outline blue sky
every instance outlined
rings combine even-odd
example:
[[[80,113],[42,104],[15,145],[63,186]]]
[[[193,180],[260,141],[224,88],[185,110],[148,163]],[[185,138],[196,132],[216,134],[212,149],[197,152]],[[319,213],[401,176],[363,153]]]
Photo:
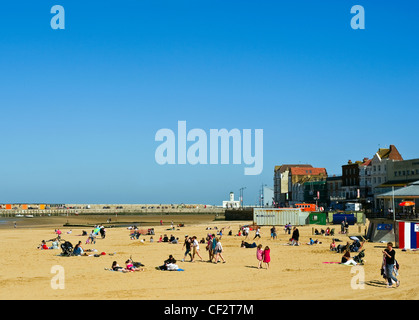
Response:
[[[232,190],[238,195],[240,187],[246,187],[244,204],[255,204],[261,184],[273,185],[273,166],[285,163],[309,163],[317,167],[325,167],[330,174],[341,173],[341,164],[371,156],[381,147],[395,144],[405,159],[419,158],[419,149],[417,128],[419,93],[419,40],[418,3],[410,1],[269,1],[106,1],[26,1],[2,3],[0,14],[0,109],[1,113],[0,202],[111,203],[203,203],[220,205]],[[264,129],[264,170],[259,176],[244,176],[244,165],[157,165],[154,154],[159,142],[154,141],[155,133],[162,128],[176,129],[178,120],[185,120],[189,129]],[[65,8],[65,30],[52,30],[50,8],[57,3]],[[351,30],[351,7],[358,4],[365,8],[365,30]]]

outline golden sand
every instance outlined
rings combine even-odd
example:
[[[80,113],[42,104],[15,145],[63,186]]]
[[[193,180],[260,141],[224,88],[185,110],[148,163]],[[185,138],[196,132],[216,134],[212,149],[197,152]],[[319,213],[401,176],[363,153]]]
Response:
[[[278,299],[419,299],[419,252],[406,252],[396,249],[396,257],[401,267],[398,279],[402,282],[399,288],[387,288],[380,272],[384,243],[366,243],[366,264],[359,269],[337,264],[326,264],[322,262],[340,261],[342,255],[329,251],[330,237],[322,236],[312,236],[323,243],[310,246],[306,244],[312,235],[312,226],[299,226],[301,246],[287,246],[289,235],[285,234],[282,227],[278,227],[278,240],[270,240],[270,227],[261,227],[261,239],[254,240],[271,249],[270,269],[257,269],[256,249],[239,248],[244,237],[234,236],[240,226],[249,222],[213,221],[213,216],[202,216],[191,218],[163,216],[164,226],[155,226],[155,241],[163,234],[172,234],[180,239],[180,244],[149,242],[150,236],[140,236],[146,241],[130,240],[127,228],[109,228],[105,239],[97,238],[96,244],[85,244],[86,236],[80,236],[82,230],[91,231],[86,228],[72,228],[72,234],[65,234],[71,229],[59,223],[59,219],[46,220],[34,227],[21,228],[22,223],[18,221],[18,228],[8,227],[0,230],[0,255],[2,259],[0,271],[0,299],[148,299],[175,300],[179,299],[206,300],[222,299],[243,300]],[[223,255],[227,262],[216,264],[207,262],[208,255],[203,244],[200,248],[205,262],[181,262],[185,250],[182,248],[184,235],[195,235],[200,239],[216,230],[206,230],[206,227],[226,228],[221,241],[224,249]],[[81,240],[85,249],[95,249],[107,255],[98,256],[60,257],[61,249],[51,250],[37,250],[40,241],[53,238],[57,226],[63,231],[62,237],[74,245]],[[145,271],[125,273],[106,271],[115,259],[122,267],[129,256],[144,264]],[[161,265],[170,253],[174,256],[183,272],[158,271],[155,267]],[[53,289],[50,282],[56,274],[51,272],[52,267],[57,265],[64,268],[64,289]],[[171,219],[176,223],[185,222],[185,226],[169,231]],[[335,238],[341,239],[345,244],[349,239],[346,235],[335,234]],[[358,233],[358,226],[350,226],[350,233]],[[253,242],[254,231],[252,230],[247,242]],[[359,283],[356,279],[364,273],[365,279]],[[233,232],[233,236],[228,236],[229,227]],[[159,222],[155,217],[148,221]]]

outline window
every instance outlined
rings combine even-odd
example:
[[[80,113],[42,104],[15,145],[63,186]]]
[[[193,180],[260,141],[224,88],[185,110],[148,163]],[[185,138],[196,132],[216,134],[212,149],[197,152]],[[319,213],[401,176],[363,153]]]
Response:
[[[394,175],[397,176],[398,172],[396,171],[395,170]]]

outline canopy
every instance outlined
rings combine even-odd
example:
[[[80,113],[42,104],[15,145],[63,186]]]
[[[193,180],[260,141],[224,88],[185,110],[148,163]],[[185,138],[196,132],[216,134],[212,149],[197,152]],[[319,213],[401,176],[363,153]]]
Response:
[[[415,204],[415,202],[411,201],[404,201],[399,204],[401,206],[414,206]]]

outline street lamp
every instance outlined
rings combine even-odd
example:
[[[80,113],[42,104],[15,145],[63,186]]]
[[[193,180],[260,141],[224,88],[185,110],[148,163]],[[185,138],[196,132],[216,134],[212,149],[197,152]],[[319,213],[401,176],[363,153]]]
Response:
[[[243,208],[243,190],[247,188],[245,187],[243,187],[239,189],[240,191],[240,207]]]

